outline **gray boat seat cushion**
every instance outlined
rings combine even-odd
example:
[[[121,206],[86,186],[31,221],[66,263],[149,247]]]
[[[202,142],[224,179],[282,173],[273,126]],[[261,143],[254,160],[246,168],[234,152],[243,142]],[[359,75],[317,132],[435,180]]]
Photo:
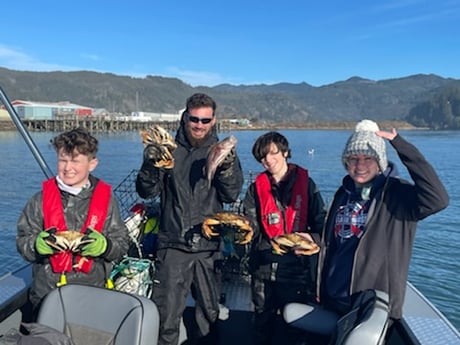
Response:
[[[342,335],[339,329],[346,329],[346,326],[341,327],[341,323],[347,323],[346,316],[339,320],[338,324],[336,344],[353,345],[361,344],[372,345],[380,345],[384,343],[386,333],[388,328],[389,310],[389,298],[388,294],[381,291],[375,291],[376,297],[372,305],[371,304],[367,310],[358,310],[358,314],[353,328],[348,332]]]
[[[37,322],[55,329],[68,335],[76,345],[87,345],[91,344],[106,345],[157,345],[159,328],[159,316],[157,308],[153,301],[144,297],[98,287],[74,284],[68,284],[51,291],[45,298],[39,311]]]
[[[335,312],[325,309],[318,305],[311,305],[295,303],[289,303],[283,310],[283,319],[291,326],[309,332],[331,337],[336,345],[357,345],[361,344],[372,345],[378,345],[383,343],[387,329],[389,310],[388,303],[389,301],[388,294],[380,291],[367,290],[349,313],[340,318]]]
[[[324,335],[332,335],[336,328],[339,315],[334,312],[325,309],[317,305],[314,306],[300,303],[288,303],[283,310],[283,318],[291,326],[313,333]]]

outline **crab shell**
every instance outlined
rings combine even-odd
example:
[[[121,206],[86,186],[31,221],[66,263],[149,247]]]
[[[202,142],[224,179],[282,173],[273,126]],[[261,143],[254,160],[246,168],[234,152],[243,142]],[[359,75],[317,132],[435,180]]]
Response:
[[[161,146],[155,143],[149,145],[150,147],[148,153],[148,159],[152,161],[154,166],[158,168],[162,168],[171,169],[174,167],[174,159],[172,154],[166,146]]]
[[[319,252],[320,248],[315,242],[310,241],[304,237],[298,234],[294,233],[289,233],[272,238],[272,246],[275,253],[281,255],[286,253],[290,250],[297,250],[297,253],[303,255],[311,255],[315,254]]]
[[[84,238],[85,234],[80,232],[71,230],[65,231],[58,231],[52,235],[56,240],[55,242],[46,238],[45,240],[50,246],[59,251],[70,251],[75,252],[79,251],[80,246],[84,244],[90,243],[94,241],[94,239]]]
[[[202,232],[205,237],[209,239],[214,236],[218,236],[222,234],[220,234],[217,229],[220,226],[225,226],[236,230],[235,237],[235,242],[238,244],[245,244],[251,241],[253,234],[253,230],[251,226],[250,222],[246,217],[230,212],[219,212],[221,213],[216,213],[212,216],[205,219],[202,225]]]
[[[147,130],[140,131],[141,136],[144,147],[151,146],[150,156],[149,159],[152,160],[155,167],[160,168],[172,169],[174,166],[174,159],[172,154],[177,147],[174,138],[165,129],[158,125],[154,125]]]
[[[162,127],[158,125],[154,125],[148,129],[140,131],[141,137],[142,137],[142,141],[144,145],[155,144],[162,146],[167,146],[168,150],[173,151],[177,148],[177,144],[176,144],[174,139],[167,130]]]

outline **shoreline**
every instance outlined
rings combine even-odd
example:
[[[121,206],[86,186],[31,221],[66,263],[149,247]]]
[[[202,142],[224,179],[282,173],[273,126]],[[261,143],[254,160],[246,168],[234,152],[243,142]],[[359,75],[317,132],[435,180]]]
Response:
[[[303,124],[295,123],[262,124],[264,125],[253,124],[249,126],[228,125],[229,128],[235,130],[263,130],[292,129],[299,130],[297,129],[326,130],[353,130],[359,120],[355,121],[348,121],[326,122],[304,123]],[[388,121],[376,121],[378,124],[380,129],[384,130],[388,130],[394,127],[394,128],[402,130],[429,130],[429,127],[416,127],[405,121]]]
[[[218,130],[223,132],[231,130],[245,131],[246,130],[330,130],[353,130],[358,120],[356,121],[319,122],[293,123],[264,123],[262,124],[256,123],[248,125],[241,125],[231,124],[225,121],[218,122]],[[416,127],[405,121],[386,121],[376,121],[382,130],[389,130],[394,127],[399,130],[431,130],[427,127]],[[128,126],[128,129],[126,126],[116,127],[118,130],[107,130],[107,132],[119,132],[134,131],[138,130],[138,126],[147,127],[156,124],[168,127],[169,130],[174,130],[171,125],[171,123],[159,122],[145,122],[141,123],[131,122],[131,124],[135,124],[137,126]],[[11,119],[0,119],[0,132],[13,131],[18,130]],[[42,128],[39,129],[27,126],[29,131],[33,132],[40,131],[49,131]],[[173,123],[177,126],[179,123]]]

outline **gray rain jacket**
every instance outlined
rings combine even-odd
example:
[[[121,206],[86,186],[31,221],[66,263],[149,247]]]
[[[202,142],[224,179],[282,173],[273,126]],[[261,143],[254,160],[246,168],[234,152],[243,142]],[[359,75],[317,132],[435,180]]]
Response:
[[[417,222],[447,207],[449,200],[448,194],[433,168],[416,147],[404,140],[401,136],[397,135],[390,143],[396,150],[399,157],[408,170],[414,184],[399,178],[394,177],[389,173],[381,191],[372,193],[377,196],[371,202],[363,234],[355,253],[349,295],[368,289],[376,289],[388,293],[390,298],[390,316],[395,319],[401,318],[409,266],[417,226]],[[346,189],[342,186],[336,191],[327,219],[319,259],[318,291],[320,295],[324,288],[321,283],[327,273],[327,267],[323,267],[327,261],[328,248],[334,239],[335,212],[340,206],[345,197]],[[351,179],[348,175],[343,180]]]
[[[38,306],[44,296],[53,289],[60,280],[61,273],[53,273],[48,257],[41,256],[36,252],[35,245],[37,235],[44,230],[44,224],[42,208],[42,192],[40,191],[30,199],[21,213],[18,223],[16,243],[18,251],[26,261],[33,263],[33,279],[30,294],[30,299],[33,305]],[[108,247],[102,257],[95,258],[90,272],[86,273],[73,271],[66,273],[67,283],[80,283],[98,286],[104,286],[112,268],[112,261],[118,261],[127,253],[129,244],[128,231],[121,217],[117,200],[112,195],[106,219],[102,233],[108,240]],[[64,208],[66,224],[69,229],[80,231],[85,222],[89,205],[93,191],[98,179],[90,174],[91,187],[76,195],[61,191],[61,196]]]

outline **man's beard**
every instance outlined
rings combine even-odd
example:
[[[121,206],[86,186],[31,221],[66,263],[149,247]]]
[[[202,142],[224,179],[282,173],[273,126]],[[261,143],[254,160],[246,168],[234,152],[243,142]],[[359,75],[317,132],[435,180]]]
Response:
[[[192,135],[191,130],[190,128],[186,128],[185,132],[188,140],[192,147],[200,147],[204,145],[207,141],[211,134],[211,131],[208,132],[203,138],[199,139],[194,138]]]

